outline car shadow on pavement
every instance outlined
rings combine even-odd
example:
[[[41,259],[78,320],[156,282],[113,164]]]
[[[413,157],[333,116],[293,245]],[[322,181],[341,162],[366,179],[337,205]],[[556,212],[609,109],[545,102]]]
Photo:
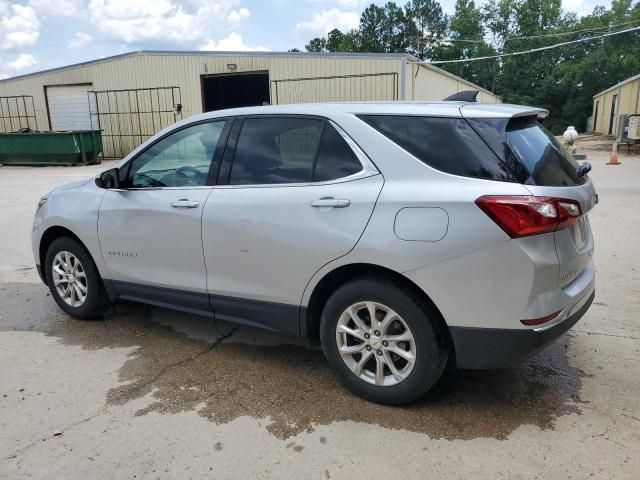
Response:
[[[4,284],[0,290],[11,290],[9,315],[17,320],[7,325],[5,315],[0,329],[37,330],[58,338],[62,343],[90,349],[128,347],[135,348],[119,372],[120,384],[109,391],[106,401],[108,405],[120,405],[148,395],[151,402],[136,415],[144,415],[151,412],[170,413],[195,410],[203,417],[217,423],[228,423],[241,416],[263,419],[268,431],[276,437],[283,439],[335,422],[350,421],[379,425],[388,428],[424,433],[433,438],[462,439],[489,437],[504,439],[519,426],[529,424],[545,429],[552,429],[558,416],[581,412],[580,387],[585,373],[569,364],[566,351],[570,337],[566,336],[529,361],[514,369],[481,371],[457,371],[449,368],[442,378],[422,400],[404,407],[392,407],[375,404],[355,396],[340,384],[327,365],[320,350],[292,344],[292,339],[246,327],[240,327],[163,309],[131,304],[118,305],[106,319],[99,321],[78,321],[64,315],[40,286],[24,284],[11,286]]]

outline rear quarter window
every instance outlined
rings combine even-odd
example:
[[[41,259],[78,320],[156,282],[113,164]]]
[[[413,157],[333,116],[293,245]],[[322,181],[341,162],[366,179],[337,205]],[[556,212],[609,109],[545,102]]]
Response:
[[[491,180],[515,182],[515,177],[500,158],[492,151],[465,119],[417,116],[379,115],[362,115],[358,117],[424,163],[438,170],[455,175]]]
[[[327,124],[324,130],[321,144],[317,159],[313,176],[313,181],[328,181],[350,176],[362,170],[362,166],[351,148],[333,126]]]

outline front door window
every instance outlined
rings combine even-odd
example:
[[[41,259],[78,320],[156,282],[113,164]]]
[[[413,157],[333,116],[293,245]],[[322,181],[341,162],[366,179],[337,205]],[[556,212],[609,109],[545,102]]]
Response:
[[[179,130],[162,139],[141,154],[132,162],[129,174],[129,186],[133,188],[190,187],[205,186],[215,155],[217,145],[226,121],[217,121],[195,125]]]

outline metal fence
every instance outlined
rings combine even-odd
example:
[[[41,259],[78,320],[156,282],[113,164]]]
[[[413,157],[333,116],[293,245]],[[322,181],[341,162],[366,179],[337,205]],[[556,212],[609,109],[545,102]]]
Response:
[[[102,130],[103,148],[103,159],[118,159],[123,157],[150,137],[159,131],[182,118],[181,92],[179,87],[154,87],[148,88],[93,91],[88,91],[88,99],[92,128]]]
[[[21,95],[19,96],[6,96],[0,97],[0,133],[5,133],[14,132],[27,128],[37,130],[37,123],[33,98],[32,96]]]
[[[271,103],[276,104],[302,103],[336,101],[389,101],[398,99],[398,72],[385,72],[383,73],[359,74],[332,76],[304,77],[275,80],[271,80]]]

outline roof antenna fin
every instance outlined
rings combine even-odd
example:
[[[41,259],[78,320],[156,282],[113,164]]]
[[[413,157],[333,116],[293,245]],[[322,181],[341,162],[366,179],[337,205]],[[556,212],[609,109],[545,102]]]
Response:
[[[467,90],[465,91],[461,91],[454,94],[443,99],[443,101],[460,101],[473,102],[477,102],[476,98],[479,92],[475,90]]]

